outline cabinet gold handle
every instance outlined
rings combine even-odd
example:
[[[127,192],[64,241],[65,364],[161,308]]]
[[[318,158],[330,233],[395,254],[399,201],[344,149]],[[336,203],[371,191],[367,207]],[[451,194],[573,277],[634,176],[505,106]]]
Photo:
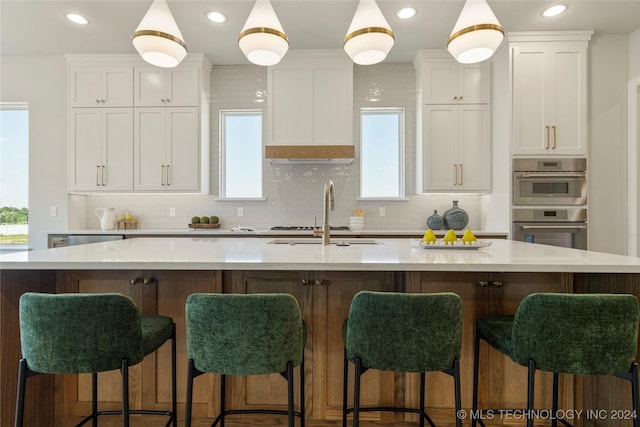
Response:
[[[458,98],[458,96],[454,96],[453,99],[453,100],[457,100]]]
[[[100,99],[97,99],[95,100],[97,104],[100,104]]]
[[[552,149],[554,149],[554,151],[557,147],[557,130],[556,125],[554,125],[552,126],[553,130],[553,145]]]
[[[161,185],[164,186],[165,184],[165,165],[161,165]]]
[[[172,102],[171,101],[171,100],[167,98],[166,101],[168,103]]]
[[[458,185],[458,179],[457,181],[458,175],[457,168],[457,164],[453,164],[453,186]]]
[[[546,125],[548,126],[545,126],[546,130],[546,136],[545,149],[549,149],[550,141],[549,143],[550,137],[550,126]]]
[[[459,98],[457,99],[462,100],[463,98],[463,96],[459,96]]]
[[[463,164],[459,164],[460,174],[460,181],[459,185],[462,186],[463,184]]]
[[[105,170],[106,166],[104,165],[102,165],[101,168],[101,178],[102,186],[106,186],[105,181]]]
[[[100,167],[98,164],[96,167],[96,186],[100,186],[99,181],[99,177]]]
[[[166,185],[169,186],[171,185],[170,178],[170,165],[166,165]]]

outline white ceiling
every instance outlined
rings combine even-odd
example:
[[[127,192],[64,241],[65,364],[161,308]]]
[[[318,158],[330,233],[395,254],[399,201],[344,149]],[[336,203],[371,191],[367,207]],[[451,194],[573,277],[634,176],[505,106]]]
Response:
[[[150,5],[152,0],[94,0],[72,1],[50,0],[0,0],[0,54],[5,55],[30,55],[98,53],[136,53],[129,38]],[[640,0],[617,1],[613,0],[597,1],[575,0],[562,2],[569,5],[568,11],[560,17],[545,19],[540,16],[541,9],[555,1],[505,0],[489,0],[489,4],[506,31],[551,30],[595,30],[596,34],[627,34],[640,28]],[[190,52],[204,52],[214,64],[247,64],[237,45],[237,37],[253,5],[254,0],[169,0],[169,5],[186,41]],[[378,0],[379,5],[395,34],[396,42],[387,59],[394,62],[411,61],[418,49],[443,48],[463,5],[463,0]],[[339,49],[357,6],[357,0],[272,0],[273,6],[289,39],[291,49]],[[419,12],[413,19],[404,21],[395,17],[395,10],[408,5],[415,6]],[[68,23],[64,17],[65,12],[76,12],[85,16],[92,22],[87,27]],[[216,9],[229,17],[224,24],[214,24],[206,19],[205,14]]]

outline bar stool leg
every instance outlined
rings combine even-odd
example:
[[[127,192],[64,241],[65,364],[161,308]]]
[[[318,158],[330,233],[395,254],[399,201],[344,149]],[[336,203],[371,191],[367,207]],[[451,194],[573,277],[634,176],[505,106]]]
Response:
[[[478,415],[478,392],[479,370],[480,340],[477,327],[475,332],[474,347],[474,360],[473,383],[472,410],[471,415],[471,426],[476,427],[477,422],[476,418]],[[482,421],[480,419],[480,424],[483,425]]]
[[[456,358],[454,361],[454,391],[456,418],[456,427],[462,427],[462,421],[459,415],[461,412],[461,395],[460,372],[460,368],[459,359]]]
[[[534,427],[533,418],[534,396],[534,390],[535,368],[535,361],[531,360],[530,359],[528,367],[528,380],[527,403],[527,427]]]
[[[360,400],[360,378],[362,374],[362,360],[358,357],[356,357],[355,364],[355,369],[354,392],[354,408],[353,427],[359,427]]]
[[[304,392],[305,384],[304,379],[305,375],[304,352],[303,354],[302,361],[300,365],[300,427],[305,427],[305,396]]]
[[[122,403],[123,407],[122,412],[122,419],[123,427],[129,427],[129,404],[128,381],[128,363],[127,359],[123,359],[121,368],[122,380]]]
[[[176,326],[174,322],[171,338],[171,347],[172,369],[172,416],[173,420],[172,421],[173,427],[177,427],[177,386],[176,373],[177,369],[176,364]]]
[[[425,373],[421,371],[420,376],[420,427],[424,427],[425,409],[424,397],[425,393]]]
[[[553,386],[552,409],[552,427],[557,427],[558,422],[557,418],[558,410],[558,401],[559,375],[556,371],[553,374]]]
[[[347,407],[348,375],[348,363],[346,353],[346,349],[344,350],[343,367],[343,404],[342,427],[346,427],[347,423]]]
[[[640,411],[640,388],[638,374],[638,363],[634,362],[631,368],[631,376],[632,398],[632,405],[634,412],[635,416],[633,422],[633,427],[640,427],[640,420],[639,422],[640,414],[637,412]]]
[[[17,427],[22,427],[23,423],[24,411],[24,400],[26,389],[27,370],[28,370],[27,364],[25,359],[20,359],[19,364],[18,386],[16,410],[14,426]]]
[[[91,374],[92,376],[92,411],[91,415],[92,419],[92,426],[97,427],[98,425],[97,415],[98,409],[97,405],[98,397],[98,376],[96,372],[95,372]]]

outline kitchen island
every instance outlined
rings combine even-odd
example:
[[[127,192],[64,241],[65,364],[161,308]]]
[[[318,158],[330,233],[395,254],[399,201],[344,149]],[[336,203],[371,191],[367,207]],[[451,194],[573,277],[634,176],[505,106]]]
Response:
[[[310,331],[305,352],[307,416],[310,425],[333,420],[337,426],[341,417],[342,357],[341,327],[353,295],[361,289],[407,292],[456,292],[463,300],[463,347],[461,357],[463,408],[471,408],[473,326],[478,316],[514,313],[521,298],[532,292],[628,292],[640,296],[640,259],[608,254],[502,240],[486,240],[491,246],[477,249],[422,249],[409,239],[345,239],[338,236],[330,246],[290,239],[287,243],[273,243],[273,238],[143,238],[1,255],[0,320],[2,326],[0,362],[0,425],[11,425],[19,351],[17,300],[26,291],[59,292],[120,292],[130,295],[143,313],[172,315],[178,325],[179,419],[184,415],[186,353],[184,331],[184,300],[193,292],[290,292],[297,298]],[[36,377],[29,381],[29,425],[66,425],[88,411],[88,380],[85,376]],[[526,369],[483,347],[481,357],[490,359],[481,375],[481,407],[524,408],[526,401]],[[629,386],[618,379],[563,376],[561,382],[561,407],[568,409],[619,410],[630,408]],[[132,369],[132,406],[167,407],[170,396],[165,367],[170,363],[167,348]],[[363,404],[417,404],[418,385],[415,376],[373,371],[363,375]],[[270,376],[234,380],[228,391],[230,402],[243,409],[268,404],[278,407],[287,400],[281,378]],[[435,373],[428,376],[427,407],[435,423],[453,423],[451,378]],[[196,382],[194,418],[205,419],[216,415],[217,378],[209,374]],[[101,407],[118,408],[118,373],[105,374],[100,391]],[[550,408],[551,375],[538,372],[536,406]],[[413,415],[367,413],[368,420],[393,423],[413,419]],[[614,420],[599,420],[601,425],[621,425]],[[492,422],[504,425],[512,421],[495,418]]]

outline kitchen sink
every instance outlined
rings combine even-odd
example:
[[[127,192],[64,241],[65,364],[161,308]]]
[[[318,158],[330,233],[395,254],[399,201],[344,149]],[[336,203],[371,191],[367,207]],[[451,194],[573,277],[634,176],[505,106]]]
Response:
[[[322,239],[318,238],[283,238],[281,239],[275,239],[266,243],[273,244],[286,244],[290,245],[305,244],[309,244],[322,245]],[[372,239],[356,238],[358,239],[331,239],[330,242],[331,245],[341,246],[360,245],[375,245],[380,243],[376,240]]]

